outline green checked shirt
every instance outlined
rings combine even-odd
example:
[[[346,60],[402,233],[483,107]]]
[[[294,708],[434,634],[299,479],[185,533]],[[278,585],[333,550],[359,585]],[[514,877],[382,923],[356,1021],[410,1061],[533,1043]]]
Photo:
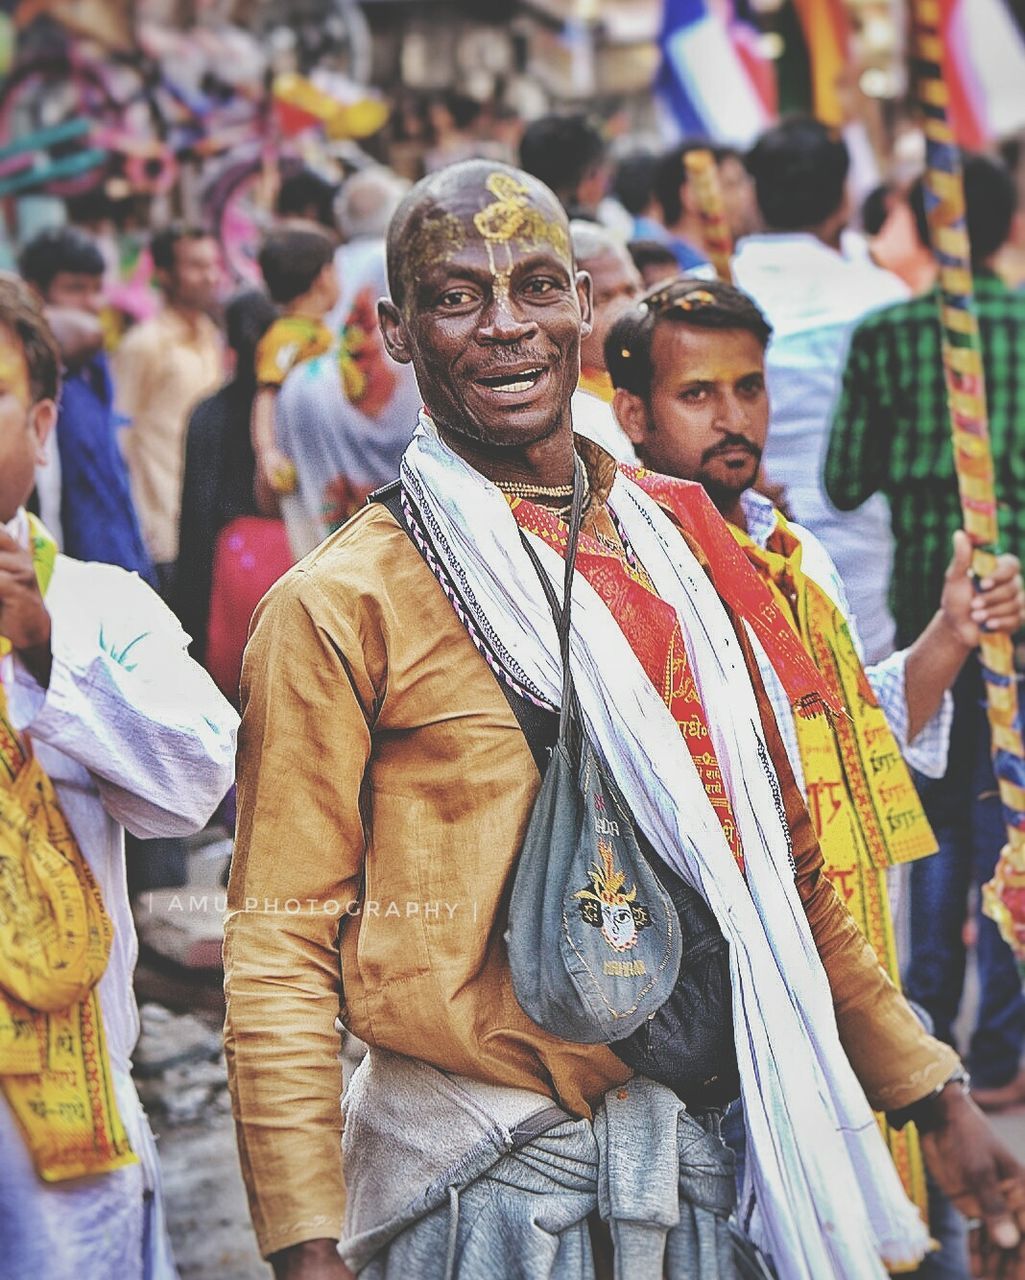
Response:
[[[853,334],[827,456],[825,484],[829,497],[840,510],[853,509],[881,490],[890,502],[896,552],[890,599],[897,626],[897,646],[906,646],[918,636],[938,609],[953,533],[962,525],[943,373],[937,297],[934,293],[872,313]],[[991,272],[974,275],[995,468],[1001,548],[1025,560],[1025,294],[1012,292]]]

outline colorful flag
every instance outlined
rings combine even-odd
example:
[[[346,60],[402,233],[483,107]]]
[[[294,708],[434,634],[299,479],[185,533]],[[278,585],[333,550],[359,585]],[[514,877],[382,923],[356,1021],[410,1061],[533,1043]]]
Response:
[[[666,0],[661,40],[663,59],[658,88],[682,135],[707,137],[713,141],[749,146],[771,121],[772,111],[750,71],[750,47],[742,55],[727,24],[710,12],[704,0]]]
[[[1025,128],[1025,40],[1005,0],[941,0],[941,27],[945,51],[943,69],[950,96],[950,122],[959,145],[977,149]]]
[[[792,0],[807,49],[811,79],[811,111],[818,119],[831,126],[840,127],[847,121],[841,98],[842,83],[850,64],[850,17],[844,0]]]

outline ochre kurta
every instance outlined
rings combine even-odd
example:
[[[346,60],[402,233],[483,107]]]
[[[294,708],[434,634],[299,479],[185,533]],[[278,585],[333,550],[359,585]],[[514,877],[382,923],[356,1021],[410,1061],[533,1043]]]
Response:
[[[572,1114],[585,1115],[603,1092],[630,1074],[607,1048],[563,1043],[531,1024],[514,1000],[502,938],[510,876],[539,784],[538,770],[504,696],[415,547],[385,509],[374,505],[360,513],[278,583],[258,611],[243,671],[243,718],[239,766],[239,825],[226,926],[227,1046],[243,1167],[259,1242],[265,1255],[305,1239],[339,1235],[344,1196],[339,1145],[341,1074],[334,1020],[339,1011],[357,1037],[468,1076],[548,1093]],[[831,983],[843,1042],[873,1107],[908,1105],[944,1081],[957,1064],[953,1051],[928,1037],[892,985],[825,876],[811,827],[756,675],[768,741],[787,803],[802,898]]]

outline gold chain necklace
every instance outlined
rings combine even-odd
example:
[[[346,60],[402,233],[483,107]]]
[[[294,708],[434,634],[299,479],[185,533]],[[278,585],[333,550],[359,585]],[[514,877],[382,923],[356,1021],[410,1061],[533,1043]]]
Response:
[[[536,496],[541,497],[571,498],[573,493],[573,485],[550,487],[536,485],[525,482],[511,482],[495,481],[496,485],[502,492],[511,496],[528,497]]]

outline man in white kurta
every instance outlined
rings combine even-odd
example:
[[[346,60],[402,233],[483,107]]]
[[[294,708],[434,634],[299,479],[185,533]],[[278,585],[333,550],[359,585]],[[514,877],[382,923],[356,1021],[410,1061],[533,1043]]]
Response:
[[[24,327],[34,322],[4,291],[0,301],[0,517],[0,631],[15,647],[0,662],[0,675],[11,721],[53,782],[64,815],[97,882],[115,935],[98,991],[117,1102],[137,1162],[110,1173],[46,1184],[38,1177],[14,1114],[0,1092],[0,1280],[168,1280],[176,1275],[164,1228],[155,1145],[130,1076],[130,1058],[140,1028],[131,984],[138,948],[126,885],[124,830],[143,838],[184,835],[202,827],[231,784],[237,717],[203,670],[187,656],[188,639],[173,615],[141,579],[116,567],[58,558],[42,603],[49,618],[49,671],[19,649],[19,632],[28,613],[32,583],[17,571],[19,551],[29,546],[29,525],[17,487],[27,449],[42,448],[55,417],[56,375],[48,386],[46,358],[25,358]]]

